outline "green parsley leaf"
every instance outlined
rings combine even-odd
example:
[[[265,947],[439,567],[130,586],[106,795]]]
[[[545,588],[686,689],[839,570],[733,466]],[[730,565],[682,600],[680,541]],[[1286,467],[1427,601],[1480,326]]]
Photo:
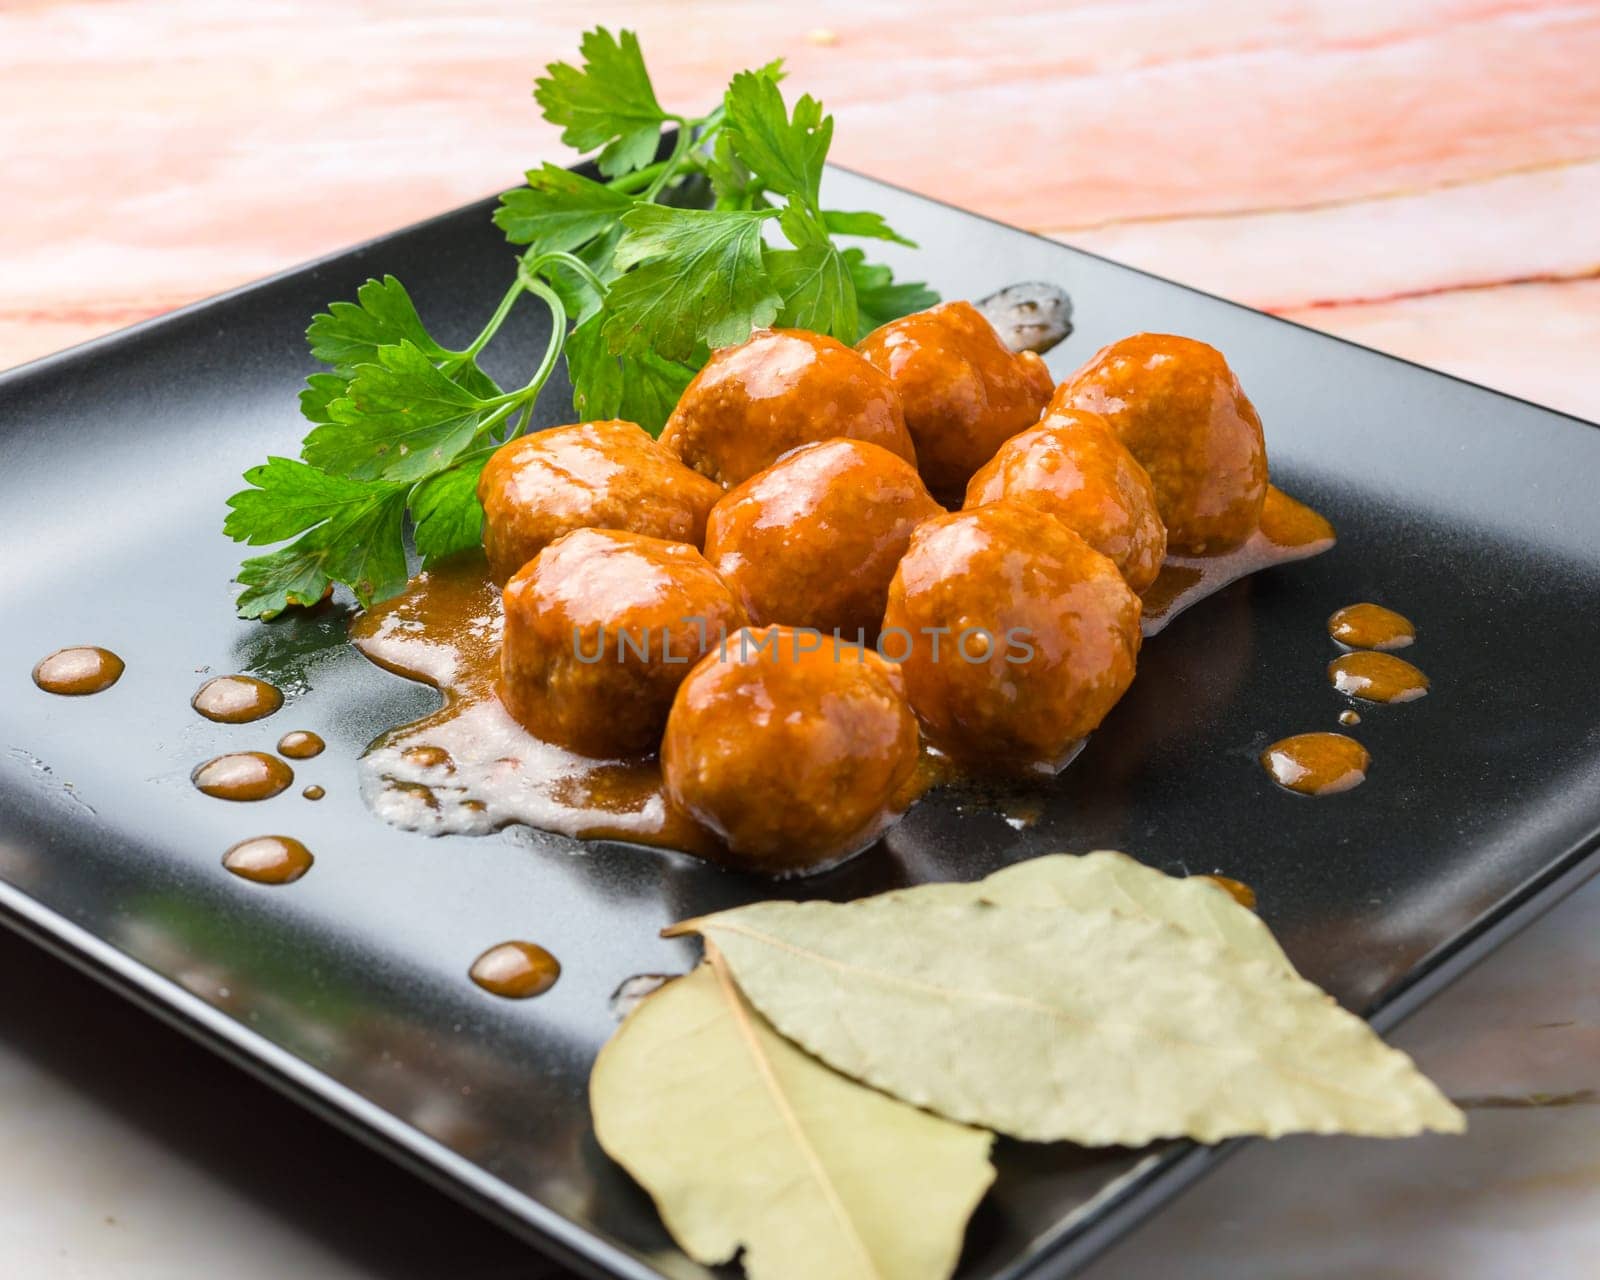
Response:
[[[859,311],[860,337],[898,317],[935,305],[939,300],[939,295],[920,282],[895,283],[890,267],[880,264],[868,263],[861,249],[851,248],[842,252],[853,280]]]
[[[604,317],[597,315],[574,329],[565,348],[569,377],[573,386],[574,409],[579,419],[587,421],[617,418],[636,423],[652,435],[658,435],[696,370],[689,364],[666,360],[648,350],[619,359],[608,352],[602,330]],[[704,360],[699,351],[692,360],[695,367]]]
[[[325,423],[332,420],[328,410],[331,403],[346,396],[350,379],[345,375],[329,373],[318,373],[308,376],[306,388],[300,393],[299,402],[302,415],[313,423]]]
[[[399,592],[408,578],[402,531],[407,494],[404,487],[372,485],[366,500],[349,505],[281,550],[244,561],[236,578],[246,589],[235,602],[239,617],[272,618],[291,605],[316,605],[332,581],[349,583],[363,605]]]
[[[605,317],[596,314],[575,327],[568,337],[564,351],[569,379],[573,390],[574,411],[581,422],[618,418],[622,397],[622,368],[616,357],[609,353],[602,331]]]
[[[798,197],[816,205],[825,158],[831,142],[833,117],[823,115],[822,105],[807,94],[799,98],[790,117],[774,78],[757,72],[741,72],[733,78],[725,96],[726,130],[731,136],[734,153],[771,189],[787,196]]]
[[[891,228],[880,214],[870,211],[843,211],[827,210],[821,213],[829,235],[842,235],[891,241],[912,248],[917,247],[915,242],[906,238]]]
[[[481,472],[494,450],[490,447],[460,459],[454,467],[423,480],[410,493],[409,504],[414,522],[414,540],[417,551],[429,566],[450,555],[478,545],[482,533],[483,510],[477,499],[477,486]]]
[[[785,327],[806,329],[833,335],[850,344],[857,338],[858,310],[853,280],[841,252],[830,243],[796,249],[768,251],[767,263],[771,277],[784,302],[778,322]]]
[[[844,257],[810,212],[793,198],[780,216],[779,225],[794,248],[790,250],[767,250],[766,263],[774,285],[783,298],[780,324],[831,334],[847,342],[856,341],[858,321],[854,282]]]
[[[358,367],[345,397],[329,404],[327,411],[331,421],[315,428],[305,439],[302,455],[308,463],[332,474],[367,480],[414,481],[444,466],[470,443],[488,407],[486,400],[459,385],[439,369],[415,345],[407,342],[377,349],[377,362]]]
[[[235,494],[227,500],[230,511],[224,525],[224,533],[235,540],[257,546],[282,541],[372,500],[375,491],[373,484],[330,475],[301,461],[273,455],[265,464],[254,467],[244,473],[244,480],[252,487]]]
[[[373,362],[380,347],[408,342],[434,359],[443,359],[452,354],[437,344],[426,330],[405,287],[391,274],[381,280],[370,279],[358,290],[356,302],[339,301],[331,304],[328,312],[314,317],[306,333],[312,356],[342,373],[350,373],[356,366]]]
[[[237,616],[246,619],[270,620],[291,606],[313,607],[322,599],[331,582],[323,567],[325,556],[322,546],[313,546],[310,536],[293,546],[266,555],[248,558],[242,563],[235,580],[247,588],[237,596],[235,604]]]
[[[658,436],[699,366],[704,363],[704,353],[695,360],[695,367],[661,358],[652,351],[639,356],[624,359],[622,363],[623,377],[622,399],[616,415],[639,425],[653,436]]]
[[[562,142],[584,153],[602,147],[597,163],[603,176],[617,177],[651,164],[659,147],[660,127],[669,118],[657,102],[635,33],[624,30],[619,39],[601,26],[583,35],[579,48],[585,63],[581,70],[561,61],[547,66],[547,75],[537,81],[534,95],[546,119],[563,127]]]
[[[771,325],[783,301],[774,290],[762,263],[762,224],[769,212],[677,209],[641,204],[622,216],[624,232],[613,261],[626,272],[608,288],[604,331],[610,351],[620,355],[636,355],[650,349],[668,361],[682,361],[702,340],[714,348],[743,341],[753,329]]]
[[[295,540],[242,566],[239,610],[245,616],[269,616],[293,604],[314,604],[332,582],[349,585],[363,602],[393,594],[405,585],[407,513],[419,553],[430,563],[475,543],[483,525],[475,489],[484,461],[528,416],[563,345],[575,409],[582,418],[621,417],[658,433],[711,347],[735,343],[778,319],[853,341],[859,331],[937,300],[921,285],[896,283],[890,270],[835,242],[845,236],[906,242],[876,213],[822,210],[818,194],[834,122],[814,99],[802,96],[790,110],[777,86],[783,71],[778,62],[735,77],[719,106],[696,119],[665,112],[657,101],[635,35],[598,28],[582,37],[580,66],[554,62],[536,84],[535,97],[570,145],[593,152],[608,184],[546,164],[528,172],[526,187],[503,194],[494,220],[522,252],[515,279],[466,351],[453,351],[432,337],[403,286],[391,276],[371,281],[312,321],[307,338],[326,370],[312,375],[299,399],[311,424],[300,461],[276,456],[246,475],[249,486],[231,499],[226,532],[253,546]],[[476,362],[513,310],[533,295],[575,327],[555,330],[528,383],[505,394]],[[678,146],[657,166],[662,127],[670,122],[711,144]],[[768,242],[764,225],[775,218],[788,243]]]
[[[548,163],[541,169],[527,172],[527,186],[504,193],[493,218],[511,243],[532,245],[542,253],[574,250],[614,225],[620,214],[633,206],[634,198],[572,171]]]

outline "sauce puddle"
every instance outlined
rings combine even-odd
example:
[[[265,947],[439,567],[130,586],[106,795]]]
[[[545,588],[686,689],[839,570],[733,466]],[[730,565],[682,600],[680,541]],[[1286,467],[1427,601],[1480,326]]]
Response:
[[[1328,620],[1328,632],[1333,639],[1351,648],[1385,650],[1400,648],[1412,644],[1416,635],[1414,624],[1401,614],[1373,603],[1358,603],[1338,609]]]
[[[668,802],[657,757],[593,760],[531,736],[503,707],[496,695],[503,616],[500,591],[489,579],[482,553],[469,551],[416,576],[403,593],[356,616],[350,626],[351,641],[368,659],[387,670],[438,689],[445,699],[438,711],[385,733],[365,753],[358,765],[360,793],[373,812],[392,825],[433,835],[482,835],[516,823],[581,839],[614,839],[691,853],[717,861],[724,855],[720,839]],[[1183,610],[1251,572],[1320,554],[1334,544],[1334,530],[1321,515],[1274,488],[1269,490],[1260,530],[1238,550],[1217,557],[1170,559],[1145,598],[1144,635],[1154,635]],[[957,772],[946,758],[925,749],[918,769],[894,807],[901,813],[927,790],[954,781]],[[1038,819],[1036,811],[1016,814],[1019,829]]]
[[[501,597],[480,554],[468,554],[415,578],[405,593],[358,616],[351,624],[351,640],[364,655],[382,667],[439,689],[446,700],[437,712],[381,736],[358,765],[361,795],[376,814],[394,825],[431,834],[486,834],[514,822],[583,839],[609,838],[712,855],[720,845],[714,836],[668,804],[656,758],[598,761],[535,738],[506,712],[496,696],[502,616]]]
[[[1293,736],[1274,743],[1261,756],[1261,764],[1278,784],[1291,791],[1312,796],[1326,796],[1350,790],[1364,782],[1371,757],[1361,744],[1343,734],[1318,732]]]
[[[190,701],[193,709],[203,717],[216,723],[235,724],[248,723],[270,716],[283,706],[283,692],[269,683],[251,676],[231,675],[210,679],[201,686]]]
[[[1155,582],[1144,593],[1143,635],[1148,638],[1157,634],[1184,610],[1240,579],[1266,568],[1312,557],[1332,548],[1336,537],[1334,527],[1320,513],[1273,487],[1269,487],[1260,526],[1244,544],[1229,553],[1206,557],[1168,556]]]
[[[1431,686],[1428,677],[1413,664],[1390,654],[1372,651],[1357,651],[1345,655],[1328,664],[1328,677],[1331,684],[1340,692],[1363,701],[1388,704],[1408,702],[1425,696]]]
[[[32,672],[32,680],[42,691],[63,696],[85,696],[104,691],[114,685],[124,673],[125,665],[122,659],[107,649],[90,646],[80,646],[61,649],[49,655],[36,664]]]

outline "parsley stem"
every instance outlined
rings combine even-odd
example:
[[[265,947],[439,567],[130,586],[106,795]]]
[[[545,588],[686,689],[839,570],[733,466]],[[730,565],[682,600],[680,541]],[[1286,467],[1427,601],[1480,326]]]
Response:
[[[539,394],[548,379],[567,341],[567,313],[562,299],[550,286],[533,274],[533,269],[547,260],[564,258],[571,255],[546,254],[528,262],[519,263],[518,277],[521,287],[542,299],[550,309],[551,331],[546,349],[538,367],[529,382],[520,390],[505,397],[506,403],[481,425],[480,431],[509,414],[521,409],[521,419],[515,425],[508,439],[521,434],[528,426]]]
[[[673,149],[662,170],[646,188],[639,199],[646,203],[653,203],[681,166],[693,140],[693,131],[688,120],[681,116],[671,116],[678,126]]]
[[[629,195],[639,189],[646,187],[670,162],[665,159],[611,180],[608,184],[612,189]]]
[[[475,358],[489,342],[501,326],[518,297],[525,291],[526,286],[519,277],[508,290],[483,329],[466,350],[458,354],[457,358],[449,363],[462,363]]]
[[[545,265],[553,263],[563,265],[579,275],[594,292],[598,298],[603,299],[607,286],[587,262],[570,252],[554,251],[534,255],[531,249],[519,269],[519,287],[526,288],[521,278],[522,272],[529,276],[537,276]]]

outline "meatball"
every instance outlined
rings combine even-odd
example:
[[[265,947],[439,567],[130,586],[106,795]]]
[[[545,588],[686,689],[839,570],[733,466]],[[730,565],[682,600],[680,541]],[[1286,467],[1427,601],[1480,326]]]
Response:
[[[886,376],[852,349],[829,337],[804,330],[759,330],[741,345],[716,351],[684,391],[663,432],[662,443],[695,470],[726,486],[739,484],[798,445],[838,436],[872,442],[912,462],[916,457],[897,394]]]
[[[854,440],[835,439],[801,446],[728,493],[712,511],[707,523],[706,556],[735,592],[753,624],[787,623],[865,640],[877,636],[891,578],[916,524],[943,511],[926,491],[913,465],[877,445]]]
[[[729,864],[771,875],[817,870],[869,845],[911,800],[910,785],[920,755],[917,723],[901,692],[898,673],[869,650],[806,631],[774,626],[731,636],[723,651],[708,653],[683,682],[672,705],[662,749],[663,774],[671,801],[723,838]]]
[[[543,431],[513,439],[492,454],[481,475],[477,494],[485,510],[484,545],[495,580],[502,583],[552,541],[577,529],[590,527],[624,530],[700,546],[708,510],[722,496],[719,486],[688,468],[634,423],[611,420],[582,423]]]
[[[1166,549],[1166,530],[1158,513],[1155,494],[1149,475],[1097,414],[1064,408],[1050,413],[1037,425],[1008,440],[968,485],[965,507],[973,508],[1007,497],[1053,515],[1114,562],[1133,592],[1142,593],[1152,584],[1161,569]]]
[[[1258,528],[1269,480],[1261,421],[1220,352],[1203,342],[1171,335],[1139,334],[1105,347],[1056,391],[1051,408],[1077,407],[1101,414],[1151,476],[1171,550],[1183,554],[1214,554],[1234,549]]]
[[[1132,682],[1140,639],[1140,603],[1111,562],[1060,521],[1035,508],[1008,499],[932,519],[918,528],[892,582],[879,651],[892,661],[900,658],[908,697],[930,740],[949,754],[973,764],[1010,770],[1052,770],[1065,762],[1073,745],[1097,726]]]
[[[511,714],[536,736],[590,756],[606,758],[655,750],[678,684],[704,652],[745,622],[743,611],[708,562],[690,545],[621,531],[579,530],[555,540],[512,577],[504,589],[505,630],[502,644],[500,697]]]
[[[1043,360],[1033,352],[1012,353],[988,321],[968,302],[956,300],[898,319],[870,333],[857,348],[890,377],[900,396],[923,478],[934,495],[958,501],[971,475],[989,460],[1005,440],[1037,421],[1055,386]]]

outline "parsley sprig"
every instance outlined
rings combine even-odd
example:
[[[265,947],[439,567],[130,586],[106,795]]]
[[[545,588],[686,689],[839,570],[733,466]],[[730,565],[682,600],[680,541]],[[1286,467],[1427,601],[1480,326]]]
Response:
[[[407,527],[417,555],[430,564],[479,541],[483,514],[474,492],[481,469],[494,450],[528,426],[537,397],[564,356],[579,419],[625,417],[656,433],[709,350],[743,341],[753,329],[775,323],[821,331],[851,343],[872,327],[938,300],[923,284],[899,283],[859,247],[840,248],[839,236],[909,243],[874,212],[824,209],[819,191],[834,122],[809,94],[789,108],[780,92],[781,63],[737,74],[714,111],[696,117],[670,112],[659,105],[635,34],[596,28],[581,37],[581,66],[555,62],[536,83],[534,99],[567,145],[592,156],[599,179],[549,164],[527,172],[525,185],[503,195],[493,219],[519,252],[507,291],[470,345],[452,350],[432,336],[400,280],[386,275],[314,318],[306,332],[312,355],[328,369],[311,376],[299,402],[311,426],[297,459],[274,457],[244,474],[249,487],[230,498],[225,533],[251,546],[289,545],[243,561],[239,616],[269,618],[294,605],[314,605],[339,583],[365,605],[399,593],[408,577]],[[480,368],[479,358],[513,310],[531,297],[549,310],[551,337],[527,383],[505,391]],[[665,129],[675,130],[672,146],[662,157]]]

